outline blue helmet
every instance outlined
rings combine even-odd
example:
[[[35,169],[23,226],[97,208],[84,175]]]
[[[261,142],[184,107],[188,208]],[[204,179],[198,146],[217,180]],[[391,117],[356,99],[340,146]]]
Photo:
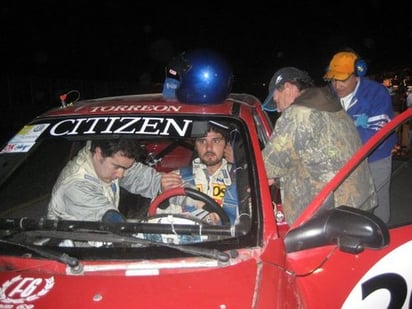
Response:
[[[173,59],[168,66],[167,70],[168,76],[174,75],[175,79],[179,80],[175,90],[176,98],[180,101],[186,103],[211,104],[218,103],[226,99],[232,88],[233,76],[231,68],[223,57],[215,51],[207,49],[198,49],[181,54],[180,57]]]

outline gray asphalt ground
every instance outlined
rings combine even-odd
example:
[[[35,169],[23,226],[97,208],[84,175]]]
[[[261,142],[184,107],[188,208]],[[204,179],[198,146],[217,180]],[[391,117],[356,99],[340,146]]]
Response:
[[[391,185],[391,219],[389,225],[393,226],[402,225],[408,223],[412,223],[412,151],[402,156],[393,156]]]

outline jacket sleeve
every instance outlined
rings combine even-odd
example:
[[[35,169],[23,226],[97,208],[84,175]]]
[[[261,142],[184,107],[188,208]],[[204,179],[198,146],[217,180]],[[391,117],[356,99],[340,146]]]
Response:
[[[297,126],[297,120],[292,112],[293,107],[289,107],[278,119],[275,128],[269,141],[265,146],[262,152],[268,178],[282,177],[288,172],[292,163],[292,159],[296,154],[294,145],[295,141]]]
[[[157,172],[154,168],[147,166],[137,161],[131,168],[127,170],[124,177],[120,181],[120,186],[132,193],[141,195],[144,197],[150,198],[152,199],[157,196],[161,189],[161,185],[160,181],[161,177],[161,173]]]
[[[78,219],[89,221],[100,221],[102,218],[105,212],[111,209],[116,209],[115,204],[110,202],[104,194],[102,190],[101,186],[97,185],[92,182],[84,180],[85,181],[78,181],[70,183],[60,189],[62,201],[61,205],[64,205],[63,213],[57,215],[63,219],[72,220],[80,220]]]
[[[394,116],[393,112],[392,99],[388,91],[383,85],[372,83],[365,83],[367,86],[360,88],[359,101],[360,106],[364,109],[365,113],[358,113],[353,116],[355,124],[357,127],[363,143],[364,143],[391,120]],[[365,121],[361,121],[364,117]]]

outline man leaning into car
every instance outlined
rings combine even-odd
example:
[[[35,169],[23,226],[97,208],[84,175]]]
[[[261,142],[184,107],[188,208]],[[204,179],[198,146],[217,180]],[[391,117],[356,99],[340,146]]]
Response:
[[[80,150],[77,156],[70,161],[62,170],[52,190],[52,196],[48,208],[47,219],[98,221],[119,222],[125,220],[118,210],[120,186],[132,193],[141,195],[148,198],[155,198],[159,192],[176,187],[182,184],[182,180],[179,175],[172,173],[159,173],[155,169],[136,161],[139,155],[139,144],[134,140],[120,138],[111,140],[100,140],[88,141],[85,147]]]
[[[312,78],[305,72],[293,67],[288,67],[278,70],[273,76],[269,86],[269,93],[273,98],[278,110],[281,114],[277,120],[271,138],[263,150],[263,154],[266,171],[269,179],[279,178],[282,195],[282,203],[286,216],[286,220],[289,225],[293,223],[305,208],[326,184],[352,156],[361,145],[360,136],[351,118],[343,109],[339,102],[326,87],[321,88],[315,87]],[[376,194],[372,178],[367,161],[364,161],[345,181],[334,194],[335,202],[335,207],[342,205],[350,206],[366,210],[376,207]]]

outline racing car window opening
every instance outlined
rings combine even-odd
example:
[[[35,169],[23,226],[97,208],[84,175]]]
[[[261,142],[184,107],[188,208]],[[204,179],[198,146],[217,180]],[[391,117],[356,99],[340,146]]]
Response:
[[[0,187],[0,199],[2,202],[0,210],[0,217],[9,216],[16,217],[23,216],[35,218],[40,218],[46,215],[47,209],[45,201],[49,199],[52,186],[61,170],[70,158],[72,147],[72,142],[64,139],[48,139],[40,143],[23,156],[27,158],[16,169],[12,175]]]
[[[54,184],[65,165],[76,156],[79,150],[83,148],[88,140],[99,139],[117,138],[121,135],[78,134],[65,137],[59,136],[55,137],[48,135],[47,129],[44,134],[37,139],[34,144],[27,152],[6,153],[0,154],[0,159],[3,165],[9,164],[13,166],[7,173],[11,174],[4,183],[0,185],[0,218],[25,218],[40,221],[47,218],[47,210]],[[230,119],[217,118],[216,122],[230,124],[230,142],[234,151],[234,161],[231,173],[236,185],[238,217],[242,217],[242,223],[231,232],[221,232],[215,231],[215,236],[209,236],[207,241],[218,241],[222,239],[228,239],[235,236],[243,240],[235,242],[239,245],[244,241],[256,241],[257,226],[251,226],[257,211],[254,205],[259,189],[250,185],[252,175],[249,168],[253,168],[254,160],[247,149],[250,149],[247,127],[243,124],[234,122]],[[201,120],[195,136],[180,136],[176,135],[164,136],[127,135],[128,138],[134,138],[141,148],[140,157],[135,159],[152,167],[159,172],[169,172],[192,164],[192,160],[196,157],[195,147],[195,141],[203,129],[205,121]],[[123,189],[120,189],[119,211],[127,218],[128,222],[135,224],[147,216],[147,210],[152,200],[132,194]],[[44,245],[59,244],[58,239],[44,242]],[[222,140],[215,138],[214,143],[220,144]],[[43,239],[36,239],[35,243],[43,243]],[[20,160],[20,164],[13,164]]]

